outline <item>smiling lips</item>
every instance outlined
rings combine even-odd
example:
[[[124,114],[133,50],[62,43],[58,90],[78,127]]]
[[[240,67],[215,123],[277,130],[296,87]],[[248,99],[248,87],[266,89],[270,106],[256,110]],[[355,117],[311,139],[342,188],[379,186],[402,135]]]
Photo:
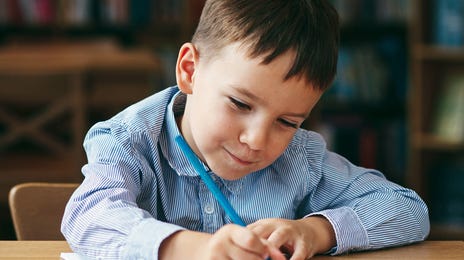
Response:
[[[233,160],[242,165],[243,165],[247,166],[252,164],[256,162],[252,161],[243,160],[233,154],[227,150],[226,151],[230,156]]]

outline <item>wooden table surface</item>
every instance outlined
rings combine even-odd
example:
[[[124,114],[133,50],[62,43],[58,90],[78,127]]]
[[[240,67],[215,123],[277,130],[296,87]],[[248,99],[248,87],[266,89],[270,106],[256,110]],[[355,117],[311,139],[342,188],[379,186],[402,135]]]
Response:
[[[366,252],[354,253],[335,257],[325,256],[319,256],[312,258],[318,260],[331,259],[335,260],[356,259],[389,259],[393,260],[414,259],[428,260],[429,259],[455,259],[464,260],[464,241],[426,241],[424,242],[402,247]],[[60,252],[72,252],[65,241],[0,241],[0,259],[4,260],[9,259],[41,259],[45,260],[50,259],[59,259]]]

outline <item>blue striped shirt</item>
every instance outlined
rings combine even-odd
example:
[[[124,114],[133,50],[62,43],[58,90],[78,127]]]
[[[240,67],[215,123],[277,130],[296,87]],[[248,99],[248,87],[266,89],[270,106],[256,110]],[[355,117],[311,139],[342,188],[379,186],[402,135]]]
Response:
[[[174,141],[174,137],[180,134],[175,122],[174,101],[178,93],[178,87],[170,87],[129,107],[109,120],[97,123],[89,131],[84,142],[88,162],[82,169],[85,179],[68,202],[62,224],[62,231],[74,252],[95,258],[134,259],[157,259],[159,247],[163,240],[178,230],[186,229],[213,233],[224,225],[231,222]],[[248,224],[264,218],[277,218],[296,219],[314,215],[326,216],[335,230],[337,244],[332,254],[402,245],[425,239],[429,231],[428,208],[415,192],[390,182],[378,171],[355,166],[341,156],[327,150],[325,142],[318,133],[300,129],[281,156],[272,165],[234,181],[224,180],[210,172],[211,176],[236,210],[240,217]]]

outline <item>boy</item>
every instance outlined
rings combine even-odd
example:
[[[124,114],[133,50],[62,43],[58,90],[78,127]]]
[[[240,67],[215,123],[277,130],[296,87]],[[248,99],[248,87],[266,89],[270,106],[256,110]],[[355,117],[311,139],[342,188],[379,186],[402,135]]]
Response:
[[[414,192],[388,181],[377,171],[355,166],[342,157],[327,150],[323,139],[314,132],[299,129],[335,75],[338,47],[338,17],[335,10],[324,0],[274,0],[258,1],[236,0],[212,0],[206,2],[199,24],[191,43],[186,43],[180,48],[176,69],[177,86],[166,89],[128,108],[111,119],[97,124],[91,128],[84,142],[89,163],[82,168],[85,179],[68,203],[63,220],[62,231],[74,251],[93,258],[146,259],[285,259],[279,250],[290,252],[292,260],[303,259],[322,253],[333,254],[401,245],[425,239],[430,229],[426,205]],[[174,141],[177,135],[182,135],[247,226],[241,227],[231,222]]]

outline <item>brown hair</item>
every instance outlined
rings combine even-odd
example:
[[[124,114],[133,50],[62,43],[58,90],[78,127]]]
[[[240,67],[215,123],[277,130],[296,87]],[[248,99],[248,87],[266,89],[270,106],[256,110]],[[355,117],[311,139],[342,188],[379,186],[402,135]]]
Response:
[[[308,82],[313,84],[317,89],[324,90],[331,84],[335,76],[337,64],[339,39],[339,26],[338,15],[336,11],[327,0],[207,0],[203,9],[199,24],[191,42],[197,47],[202,58],[209,59],[218,54],[223,47],[231,43],[240,42],[249,46],[249,54],[252,59],[264,55],[262,63],[267,64],[272,62],[275,58],[289,50],[295,51],[294,63],[286,75],[285,80],[295,76],[304,76]]]

